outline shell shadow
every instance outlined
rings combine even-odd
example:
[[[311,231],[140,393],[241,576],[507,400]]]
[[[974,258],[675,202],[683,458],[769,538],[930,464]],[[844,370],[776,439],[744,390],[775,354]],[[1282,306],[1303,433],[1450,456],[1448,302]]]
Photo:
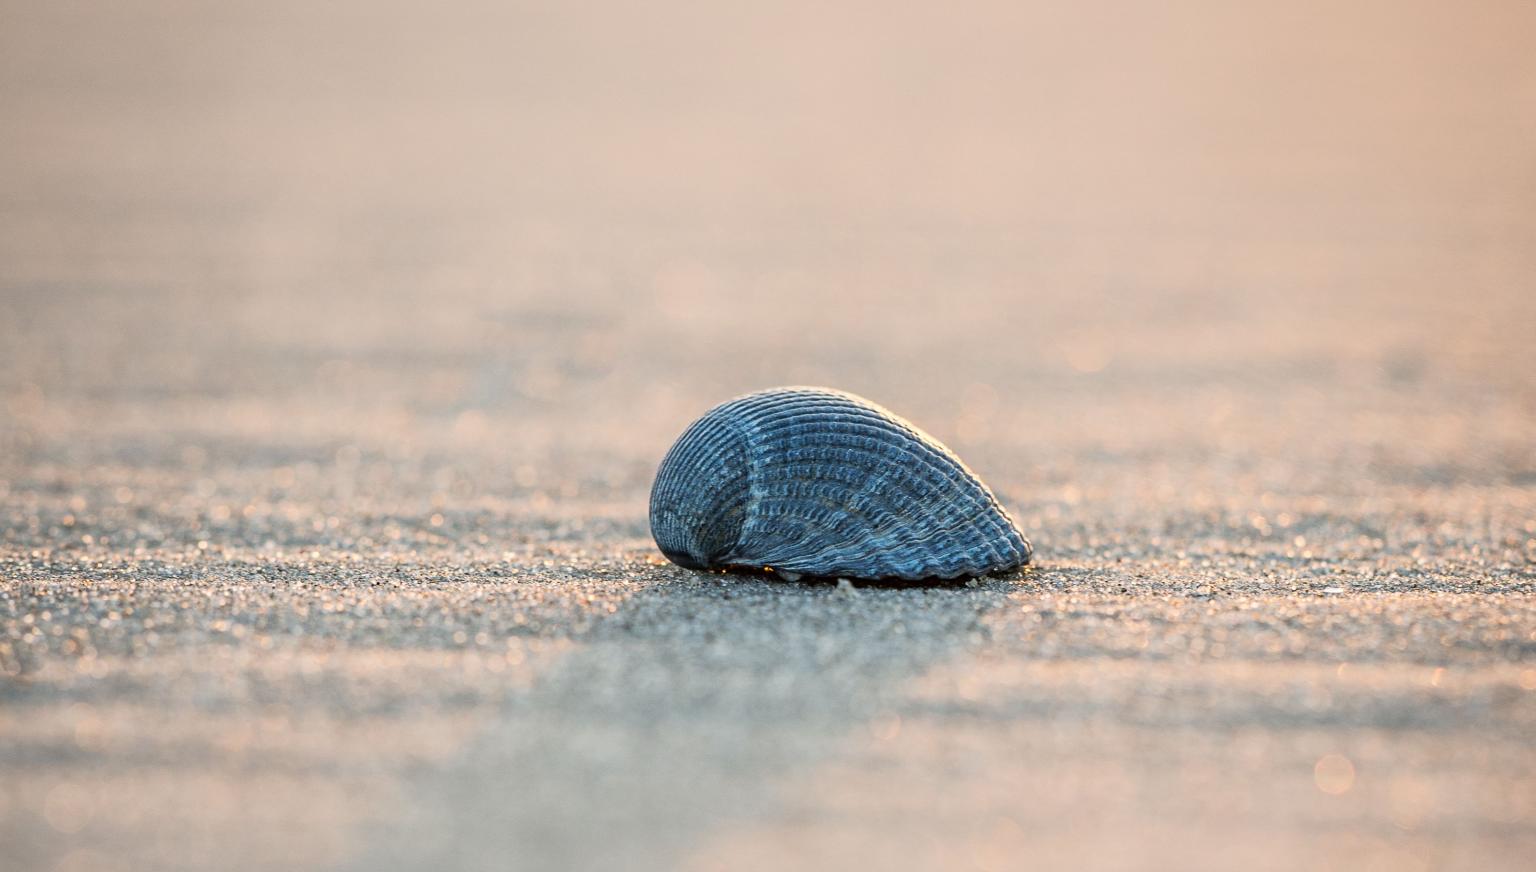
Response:
[[[369,831],[364,854],[345,867],[351,872],[432,868],[507,869],[672,869],[682,866],[702,839],[775,813],[779,786],[844,754],[846,741],[879,715],[908,711],[912,682],[942,665],[990,646],[987,618],[1008,609],[1015,594],[1035,586],[1028,573],[1000,574],[967,581],[855,582],[856,596],[825,577],[791,582],[767,572],[694,571],[655,562],[619,573],[641,585],[618,609],[570,630],[571,645],[541,667],[530,686],[512,693],[482,733],[452,761],[426,770],[411,782],[409,810]],[[602,821],[606,838],[592,839],[592,820]]]
[[[710,576],[717,575],[741,577],[804,589],[834,588],[846,580],[854,589],[889,590],[942,590],[959,591],[972,590],[990,583],[1025,583],[1038,573],[1032,564],[1017,569],[1007,570],[972,577],[915,579],[911,580],[896,578],[868,579],[844,578],[806,574],[792,580],[772,570],[752,567],[735,567],[724,570],[686,570],[692,574]]]

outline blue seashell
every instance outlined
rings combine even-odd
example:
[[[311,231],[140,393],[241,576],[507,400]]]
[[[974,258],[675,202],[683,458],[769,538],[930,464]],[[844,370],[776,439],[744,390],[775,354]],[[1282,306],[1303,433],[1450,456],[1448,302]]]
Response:
[[[661,462],[650,496],[650,526],[657,545],[671,561],[689,569],[769,569],[792,580],[802,575],[867,579],[946,579],[1014,570],[1028,562],[1033,549],[990,490],[942,443],[880,406],[852,394],[823,388],[793,387],[756,392],[721,404],[688,427]]]

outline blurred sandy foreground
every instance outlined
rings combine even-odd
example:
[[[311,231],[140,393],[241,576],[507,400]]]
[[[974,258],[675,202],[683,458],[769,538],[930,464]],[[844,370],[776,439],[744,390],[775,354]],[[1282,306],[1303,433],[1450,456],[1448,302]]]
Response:
[[[311,868],[848,868],[1519,868],[1536,847],[1533,556],[1536,552],[1536,51],[1536,6],[1520,2],[823,4],[641,3],[0,3],[0,866],[9,869]],[[734,393],[786,382],[830,384],[872,396],[949,442],[996,488],[1039,548],[1035,574],[958,590],[862,592],[700,580],[659,564],[644,523],[654,465],[687,420]]]

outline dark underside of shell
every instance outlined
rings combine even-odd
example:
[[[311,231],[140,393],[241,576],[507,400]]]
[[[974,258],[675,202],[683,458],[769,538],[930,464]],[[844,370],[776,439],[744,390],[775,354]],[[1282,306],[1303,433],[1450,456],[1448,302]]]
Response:
[[[1031,547],[990,491],[947,447],[883,408],[853,395],[819,388],[784,388],[747,395],[714,408],[685,431],[661,463],[651,494],[650,523],[654,539],[669,560],[691,569],[771,569],[780,574],[867,579],[947,579],[1013,570],[1029,562]]]

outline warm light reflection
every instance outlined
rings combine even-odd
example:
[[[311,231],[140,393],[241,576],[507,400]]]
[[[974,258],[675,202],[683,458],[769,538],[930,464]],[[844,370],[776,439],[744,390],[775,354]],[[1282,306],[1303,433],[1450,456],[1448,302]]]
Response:
[[[1063,359],[1071,369],[1082,374],[1093,374],[1105,370],[1113,359],[1114,354],[1105,338],[1094,334],[1079,334],[1058,342],[1058,349]]]
[[[894,713],[886,713],[876,717],[870,722],[869,729],[871,736],[878,741],[884,742],[894,740],[900,735],[902,728],[902,720],[900,716]]]
[[[1323,792],[1332,795],[1341,795],[1347,792],[1353,787],[1356,777],[1354,765],[1348,758],[1338,754],[1328,754],[1319,759],[1314,768],[1314,778],[1317,788]]]

